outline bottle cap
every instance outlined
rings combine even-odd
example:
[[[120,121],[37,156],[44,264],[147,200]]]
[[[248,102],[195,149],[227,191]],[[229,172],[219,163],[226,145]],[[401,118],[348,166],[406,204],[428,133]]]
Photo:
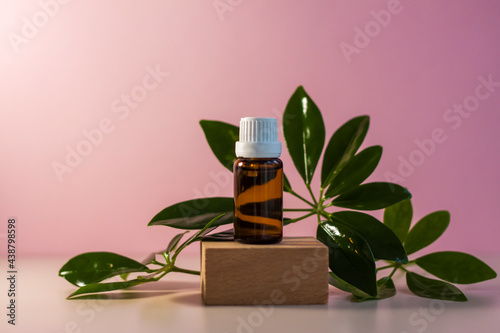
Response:
[[[280,157],[281,151],[281,144],[278,140],[278,124],[275,118],[244,117],[240,120],[239,140],[236,144],[236,157],[253,158],[273,158]]]

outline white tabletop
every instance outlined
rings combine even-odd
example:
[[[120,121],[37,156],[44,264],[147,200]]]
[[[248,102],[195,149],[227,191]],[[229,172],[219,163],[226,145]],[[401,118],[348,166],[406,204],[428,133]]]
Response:
[[[19,258],[18,263],[16,326],[7,324],[6,307],[8,301],[6,277],[1,279],[0,287],[2,315],[1,332],[122,332],[242,332],[246,333],[261,332],[408,332],[455,332],[500,332],[500,283],[499,278],[475,285],[459,286],[469,298],[468,303],[449,302],[420,298],[410,294],[404,284],[404,277],[396,276],[396,285],[401,285],[396,296],[387,300],[358,303],[351,302],[347,294],[332,288],[328,305],[282,306],[260,309],[255,306],[204,306],[201,301],[199,277],[177,273],[166,276],[163,280],[134,288],[126,293],[119,293],[116,298],[104,300],[68,300],[64,298],[76,289],[57,274],[59,269],[68,258]],[[184,268],[199,268],[198,257],[178,258]],[[498,272],[500,267],[500,257],[482,257]]]

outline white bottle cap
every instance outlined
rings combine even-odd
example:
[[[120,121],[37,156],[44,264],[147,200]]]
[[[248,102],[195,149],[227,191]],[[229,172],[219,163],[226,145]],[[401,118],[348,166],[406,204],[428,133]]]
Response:
[[[281,144],[278,140],[278,124],[275,118],[246,117],[241,119],[239,133],[239,140],[236,144],[236,157],[253,158],[273,158],[280,157],[281,151]]]

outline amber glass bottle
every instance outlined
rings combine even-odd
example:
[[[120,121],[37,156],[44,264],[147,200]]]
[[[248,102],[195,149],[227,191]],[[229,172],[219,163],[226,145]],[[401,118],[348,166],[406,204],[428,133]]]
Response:
[[[277,121],[273,118],[256,118],[248,117],[242,119],[240,123],[240,140],[236,144],[236,154],[238,158],[234,164],[234,194],[235,206],[234,223],[235,239],[240,242],[254,244],[265,244],[281,242],[283,226],[282,218],[283,178],[283,164],[279,158],[281,151],[281,145],[277,140]]]

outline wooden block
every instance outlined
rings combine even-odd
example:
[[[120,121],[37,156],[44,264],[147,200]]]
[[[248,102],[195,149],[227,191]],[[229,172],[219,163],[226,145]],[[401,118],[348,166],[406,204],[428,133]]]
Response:
[[[295,304],[323,304],[328,302],[328,248],[322,243],[311,237],[290,237],[277,244],[261,245],[254,245],[242,244],[234,241],[228,242],[205,241],[201,242],[201,286],[204,303],[208,305],[233,305],[280,304],[286,305]]]

